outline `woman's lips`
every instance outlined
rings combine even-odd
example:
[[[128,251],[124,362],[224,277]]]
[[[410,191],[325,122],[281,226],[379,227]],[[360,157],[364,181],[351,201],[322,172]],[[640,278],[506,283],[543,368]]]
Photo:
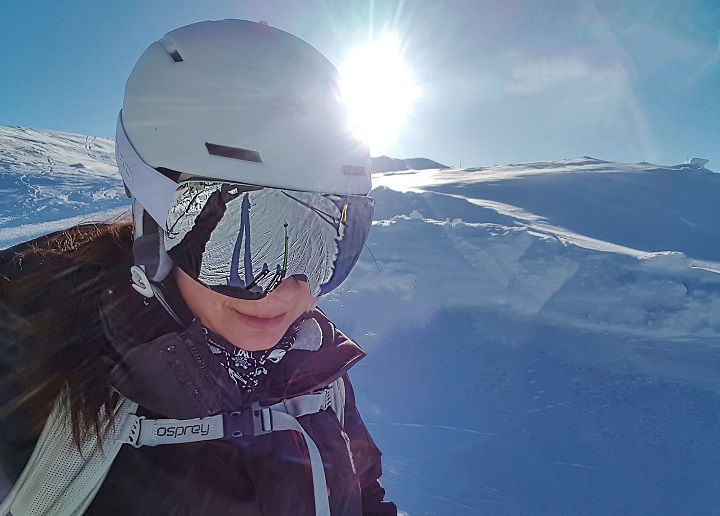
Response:
[[[239,319],[240,319],[249,326],[262,330],[267,330],[274,329],[281,325],[286,317],[287,312],[277,316],[269,317],[254,316],[235,311]]]

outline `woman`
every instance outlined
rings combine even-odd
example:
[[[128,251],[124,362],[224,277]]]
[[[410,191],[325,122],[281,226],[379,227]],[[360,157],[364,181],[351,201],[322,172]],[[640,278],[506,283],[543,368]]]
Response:
[[[172,31],[145,51],[129,78],[117,128],[116,160],[133,205],[133,223],[81,226],[6,250],[1,256],[0,341],[2,345],[2,468],[16,485],[2,506],[3,514],[374,514],[397,514],[379,483],[380,455],[358,414],[346,371],[365,355],[315,307],[319,297],[340,285],[356,262],[369,232],[373,211],[368,148],[348,131],[336,88],[337,72],[323,56],[303,41],[267,25],[237,20],[198,23]]]

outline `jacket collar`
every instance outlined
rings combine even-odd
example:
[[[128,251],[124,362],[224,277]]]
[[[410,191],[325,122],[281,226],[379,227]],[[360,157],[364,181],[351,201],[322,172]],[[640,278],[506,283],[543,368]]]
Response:
[[[365,355],[359,346],[345,335],[318,309],[304,314],[300,332],[294,345],[273,368],[253,392],[250,400],[245,399],[206,345],[199,321],[193,318],[171,280],[163,286],[166,298],[183,322],[182,327],[172,319],[158,301],[146,299],[132,289],[126,279],[124,288],[107,289],[101,301],[101,312],[106,334],[116,353],[113,383],[117,390],[134,401],[163,416],[180,418],[199,417],[237,408],[251,400],[268,404],[323,388],[342,375]],[[193,399],[178,399],[179,395]]]

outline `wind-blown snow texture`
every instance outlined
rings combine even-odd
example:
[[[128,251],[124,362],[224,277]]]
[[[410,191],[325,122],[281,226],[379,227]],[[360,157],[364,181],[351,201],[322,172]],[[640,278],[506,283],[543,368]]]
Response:
[[[321,301],[321,308],[370,353],[352,372],[364,418],[384,454],[384,483],[390,496],[410,515],[471,515],[720,514],[720,218],[717,212],[720,175],[696,166],[659,167],[651,164],[623,164],[587,159],[477,169],[406,171],[375,176],[376,218],[365,253],[344,286]],[[0,127],[0,248],[85,219],[104,220],[128,208],[123,188],[113,168],[112,142],[98,138]]]

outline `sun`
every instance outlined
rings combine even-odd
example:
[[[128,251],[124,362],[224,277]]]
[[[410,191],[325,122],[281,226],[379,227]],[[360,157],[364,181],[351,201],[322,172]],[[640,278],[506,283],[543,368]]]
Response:
[[[416,100],[420,94],[420,89],[404,59],[404,54],[399,37],[390,33],[383,33],[378,39],[351,52],[340,68],[340,81],[341,95],[348,108],[353,130],[364,137],[368,141],[371,151],[375,156],[386,145],[393,141]]]

